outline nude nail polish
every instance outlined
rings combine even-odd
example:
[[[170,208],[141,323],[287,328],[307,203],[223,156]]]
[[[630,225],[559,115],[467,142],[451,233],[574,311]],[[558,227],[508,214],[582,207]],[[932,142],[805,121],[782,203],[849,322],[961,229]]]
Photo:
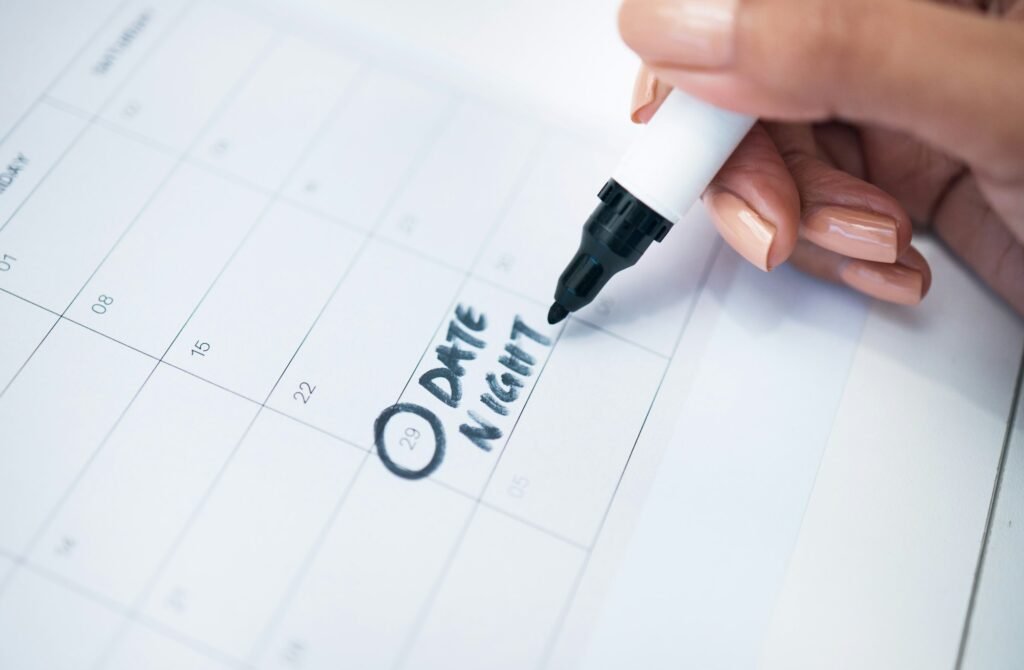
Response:
[[[647,120],[641,113],[645,108],[657,99],[660,82],[651,70],[645,64],[638,72],[634,85],[630,113],[630,118],[635,123],[643,123]]]
[[[924,283],[922,274],[918,271],[899,264],[889,264],[858,260],[851,260],[840,268],[838,273],[841,281],[849,286],[870,296],[889,302],[906,305],[914,305],[919,303],[923,297]]]
[[[826,206],[815,211],[805,218],[801,233],[806,239],[821,247],[852,258],[889,263],[895,262],[898,256],[897,246],[898,242],[896,221],[890,217],[870,212],[839,206]]]
[[[713,68],[726,66],[732,61],[734,52],[734,26],[738,0],[656,0],[626,6],[620,18],[620,26],[627,42],[633,45],[644,45],[637,49],[646,60],[676,67]]]
[[[709,190],[703,197],[717,229],[724,239],[745,258],[757,267],[765,271],[772,269],[769,263],[769,255],[777,232],[775,226],[763,218],[749,205],[739,197],[727,191],[719,190]]]

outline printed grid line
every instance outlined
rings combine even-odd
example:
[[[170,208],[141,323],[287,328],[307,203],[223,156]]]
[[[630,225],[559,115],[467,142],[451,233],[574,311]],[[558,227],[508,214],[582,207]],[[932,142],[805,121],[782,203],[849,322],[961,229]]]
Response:
[[[53,171],[82,139],[91,126],[99,121],[101,115],[115,98],[134,77],[141,68],[173,32],[192,8],[200,0],[188,0],[164,29],[144,51],[138,62],[134,66],[129,68],[125,77],[100,104],[95,115],[80,110],[79,116],[87,121],[65,148],[44,172],[38,183],[33,186],[18,205],[0,226],[0,234],[4,230],[47,179]],[[52,89],[71,68],[78,59],[98,38],[108,26],[106,22],[82,47],[54,81],[50,83],[39,97],[16,125],[20,125],[23,119],[28,117],[37,108],[51,98],[50,94]],[[109,24],[127,4],[125,0],[115,13],[106,20]],[[14,128],[0,141],[1,145],[13,132]]]
[[[73,492],[78,483],[89,469],[97,456],[102,450],[110,436],[117,427],[140,393],[161,363],[180,333],[186,326],[208,293],[208,288],[171,343],[160,357],[104,438],[94,451],[66,491],[60,498],[57,504],[41,525],[30,541],[25,551],[25,555],[30,554],[50,523],[63,505]],[[93,272],[62,313],[58,321],[69,320],[64,316],[68,310],[106,261],[118,247],[120,243],[128,234],[134,226],[171,180],[180,166],[180,162],[173,167],[159,184],[130,223],[118,238]],[[237,253],[258,223],[257,219],[221,269],[216,278],[218,278]],[[233,95],[241,85],[241,79],[228,95]],[[265,56],[273,46],[269,43],[261,56]],[[213,117],[223,110],[222,106],[214,113]],[[206,130],[205,125],[199,134]],[[2,595],[2,587],[0,587],[0,595]]]
[[[199,0],[192,0],[183,5],[160,34],[153,41],[127,73],[124,78],[103,101],[95,114],[89,115],[82,129],[56,159],[40,180],[0,228],[0,233],[93,124],[96,124],[102,113],[174,31]],[[53,324],[0,392],[1,399],[53,331],[57,324],[64,320],[86,327],[66,317],[66,313],[108,258],[173,174],[173,169],[158,185],[151,196],[117,239],[62,312],[58,313],[5,289],[0,290],[56,316]],[[24,556],[9,555],[14,565],[0,585],[0,599],[20,569],[27,569],[60,585],[101,606],[123,615],[121,607],[103,596],[59,575],[30,564]],[[49,98],[49,92],[85,51],[102,33],[128,2],[124,2],[91,37],[27,112],[18,123]],[[61,505],[70,489],[60,498],[54,509],[46,517],[24,553],[25,556],[38,540],[38,536],[47,525]],[[138,390],[101,443],[105,442],[137,395]],[[72,488],[95,457],[95,451],[72,482]],[[148,355],[126,344],[97,331],[89,329],[96,333],[143,354]],[[223,661],[205,650],[192,648],[199,652],[205,653],[214,660]],[[147,381],[159,365],[158,361],[147,378]],[[4,140],[14,131],[13,127]]]
[[[999,457],[988,508],[980,547],[973,577],[971,590],[964,617],[954,668],[961,670],[970,640],[971,627],[979,588],[981,583],[996,511],[999,501],[1010,446],[1013,440],[1015,426],[1018,419],[1018,411],[1024,379],[1024,352],[1022,352],[1014,387],[1004,438]]]
[[[165,360],[159,362],[159,357],[136,348],[111,336],[66,316],[63,320],[127,348],[154,361],[178,371],[252,404],[261,405],[261,401],[257,400],[192,371]],[[501,514],[572,546],[586,550],[589,545],[580,543],[514,513],[483,500],[481,495],[476,496],[441,480],[427,477],[428,482],[446,489]],[[263,409],[318,432],[362,453],[373,452],[373,446],[361,444],[287,412],[263,403]],[[0,291],[56,316],[58,313],[0,287]],[[577,319],[582,324],[600,333],[599,329]],[[552,353],[562,331],[561,330],[552,345],[551,349]],[[442,324],[450,318],[450,310],[444,317]],[[500,284],[493,285],[500,290],[505,290]],[[524,401],[523,410],[529,399],[529,395]],[[0,554],[7,554],[4,550],[0,547]],[[9,554],[13,558],[21,558],[14,554]],[[427,347],[433,344],[433,337]],[[624,343],[631,344],[626,339]],[[493,470],[487,481],[493,475]],[[538,374],[537,382],[541,378]]]
[[[373,446],[361,444],[294,415],[257,400],[192,371],[165,360],[160,362],[159,357],[136,348],[124,342],[65,316],[64,321],[125,347],[162,365],[174,369],[195,379],[254,405],[262,405],[263,409],[310,429],[320,433],[361,453],[373,452]],[[589,545],[580,543],[497,506],[457,487],[435,478],[429,478],[425,481],[441,487],[531,527],[565,543],[585,550]],[[54,315],[58,313],[1,288],[0,291]],[[0,555],[6,555],[20,560],[24,558],[0,548]],[[451,317],[447,314],[445,322]],[[524,409],[529,398],[523,404]]]
[[[213,174],[237,185],[268,197],[275,197],[277,201],[304,212],[309,213],[359,234],[367,234],[375,230],[307,203],[260,185],[232,172],[187,155],[184,160],[191,167]],[[415,246],[384,235],[374,234],[374,241],[401,250],[436,266],[461,274],[466,272],[464,268],[446,261]],[[489,242],[493,237],[493,232],[487,237],[472,265],[473,269],[468,274],[471,279],[492,286],[519,298],[547,308],[547,303],[494,279],[481,275],[477,269]],[[178,155],[174,150],[143,135],[125,128],[104,119],[96,119],[95,124],[113,133],[145,145],[156,151],[169,155]],[[665,360],[671,357],[664,353],[607,328],[596,321],[579,314],[573,314],[574,320],[639,349]],[[47,102],[56,108],[74,115],[87,116],[87,113],[53,97],[48,97]]]
[[[38,577],[43,578],[66,589],[74,594],[123,618],[131,618],[131,609],[107,597],[99,592],[84,586],[58,573],[22,560],[20,566]],[[214,647],[181,635],[176,630],[157,621],[145,621],[146,625],[151,631],[171,640],[199,654],[228,667],[242,668],[238,663]]]
[[[240,398],[269,410],[284,417],[318,431],[340,442],[364,452],[364,458],[357,470],[349,487],[350,488],[366,460],[373,452],[373,447],[365,447],[285,412],[265,404],[273,392],[273,388],[263,403],[259,401],[204,377],[194,371],[188,370],[139,349],[101,331],[81,323],[71,318],[58,313],[6,289],[0,288],[1,291],[54,315],[59,316],[58,321],[63,320],[117,343],[140,354],[152,359],[157,363],[150,375],[150,377],[161,364],[173,368]],[[164,624],[137,612],[138,607],[128,608],[118,605],[113,610],[129,618],[128,626],[132,623],[139,623],[153,630],[188,646],[195,651],[206,654],[213,660],[239,667],[247,667],[251,661],[242,661],[226,655],[221,651],[199,640],[183,634]],[[583,551],[588,551],[589,547],[559,534],[538,524],[483,500],[482,496],[473,496],[455,487],[435,479],[427,479],[432,483],[447,489],[456,494],[471,500],[475,506],[473,512],[480,506],[488,508],[535,530]],[[71,580],[34,565],[24,558],[13,556],[14,563],[31,570],[38,575],[46,577],[56,577],[59,582],[69,588],[73,586],[73,590],[81,595],[88,597],[101,605],[108,606],[112,603],[101,594],[93,591]],[[366,235],[365,242],[369,242],[371,238],[383,243],[394,246],[428,261],[453,269],[458,269],[431,256],[418,251],[414,247],[370,233],[366,234],[365,230],[347,222],[342,221],[334,217],[329,217],[325,213],[312,210],[319,216],[332,219],[336,222],[358,232],[362,232]],[[468,279],[473,279],[490,285],[498,289],[525,300],[540,305],[542,302],[531,296],[517,292],[504,285],[486,278],[479,276],[472,272],[467,272],[463,282],[455,292],[457,296],[463,290]],[[604,333],[632,346],[636,347],[660,358],[668,360],[668,356],[607,330],[602,327],[582,319],[574,315],[574,319],[590,328]],[[440,328],[449,319],[451,308],[455,304],[454,299],[441,321]],[[112,433],[117,424],[134,402],[134,395],[125,410],[116,422],[110,432]],[[554,347],[564,331],[564,327],[560,331],[548,354],[548,360],[554,351]],[[246,429],[239,441],[239,445],[243,442],[245,437],[255,420],[255,415],[253,420]],[[465,534],[469,526],[470,516],[459,535],[460,540]],[[407,388],[419,364],[414,367],[412,374],[403,389],[403,394]],[[435,339],[431,338],[424,353],[421,357],[420,363]],[[520,410],[520,418],[529,400],[528,396]],[[429,612],[425,609],[423,614],[419,619],[421,624]],[[104,654],[101,660],[107,660],[113,647]],[[355,254],[351,262],[354,264],[363,247]],[[310,555],[309,564],[315,559],[315,550]],[[332,519],[336,517],[341,508],[339,504],[336,512],[332,514]],[[497,460],[487,480],[489,482],[497,464]],[[297,203],[288,203],[308,209],[314,209]],[[486,247],[486,240],[481,247],[481,256]],[[435,588],[434,596],[441,585],[440,580]],[[139,140],[134,134],[125,134],[133,139]],[[200,166],[210,168],[205,163],[195,162]],[[332,297],[340,285],[340,281],[332,293]],[[457,547],[452,550],[450,561],[453,557]],[[277,383],[286,372],[287,366],[279,378]],[[289,201],[286,197],[281,197],[280,201]],[[247,183],[252,188],[260,188]],[[415,637],[410,637],[410,641],[414,641]],[[512,430],[507,437],[511,438]],[[539,383],[540,375],[538,375],[537,382]],[[324,531],[330,531],[328,526]],[[298,352],[297,349],[292,359]],[[244,245],[240,244],[239,248]],[[418,630],[414,633],[418,634]]]
[[[138,619],[138,612],[150,596],[161,574],[196,521],[202,513],[206,503],[245,440],[262,411],[321,316],[329,305],[351,269],[373,238],[373,233],[367,233],[363,240],[320,311],[270,389],[237,442],[205,491],[156,570],[148,585],[144,588],[133,608]],[[444,125],[442,120],[435,129],[433,140],[425,143],[417,157],[408,168],[404,177],[396,187],[387,206],[381,212],[379,221],[383,220],[391,204],[415,173],[417,165],[422,162]],[[336,114],[330,114],[295,161],[288,176],[282,181],[279,191],[284,189],[311,149],[316,146],[317,140],[331,126]],[[335,112],[351,102],[344,95]],[[354,89],[358,82],[353,80],[350,90]],[[364,463],[370,451],[363,458]]]
[[[373,448],[367,448],[359,463],[344,493],[338,503],[333,509],[312,547],[304,558],[289,584],[285,593],[272,613],[265,628],[250,651],[247,659],[251,664],[266,653],[273,635],[284,618],[291,603],[301,586],[308,571],[312,566],[346,501],[350,492],[361,475],[368,459],[373,452]],[[447,125],[446,115],[441,115],[441,120],[436,124],[430,140],[423,143],[419,152],[393,190],[387,202],[378,215],[373,231],[367,233],[366,238],[357,253],[361,253],[376,236],[375,232],[386,218],[400,195],[412,180],[419,166],[425,159]],[[433,342],[432,337],[419,357],[419,362],[413,367],[409,377],[398,396],[398,401]],[[300,349],[315,326],[315,321],[300,344]],[[317,317],[317,322],[330,303],[330,298]],[[458,103],[451,97],[448,104],[452,106]],[[289,362],[289,366],[298,353],[297,349]],[[447,311],[443,318],[447,320]],[[281,376],[287,371],[287,366]]]
[[[65,320],[65,314],[120,243],[181,166],[183,160],[192,150],[203,134],[224,110],[254,70],[255,66],[273,49],[277,41],[272,37],[250,64],[248,71],[242,74],[227,92],[221,102],[173,167],[158,185],[139,211],[121,234],[30,355],[0,393],[0,399],[61,320]],[[168,37],[172,35],[183,19],[197,4],[197,0],[192,0],[183,6],[164,31],[158,36],[133,67],[101,104],[97,112],[68,146],[22,203],[26,202],[47,177],[123,89],[133,80],[135,76]],[[170,345],[151,370],[103,439],[84,464],[51,511],[45,517],[24,551],[25,556],[29,555],[33,548],[89,468],[104,445],[121,421],[169,351]],[[0,585],[0,599],[20,568],[27,563],[21,558]],[[222,273],[258,223],[258,218],[216,277]],[[194,309],[189,318],[196,313]]]
[[[166,38],[183,19],[198,0],[189,0],[182,8],[162,34],[155,40],[128,72],[124,80],[112,90],[108,97],[103,101],[93,116],[93,122],[98,117],[156,51]],[[37,345],[7,383],[0,391],[0,400],[49,336],[68,310],[92,279],[120,241],[133,226],[138,217],[136,216],[117,239],[109,252],[103,258]],[[46,180],[46,178],[88,130],[88,122],[71,142],[68,147],[54,162],[50,169],[43,176],[38,184],[29,193],[11,216],[0,227],[0,234],[14,216],[35,192]],[[1,595],[10,576],[0,586]],[[143,211],[149,205],[150,199],[143,206]],[[83,49],[93,42],[91,40]],[[74,63],[69,63],[68,68]]]
[[[536,667],[541,668],[547,667],[557,641],[586,571],[594,549],[600,537],[625,475],[669,371],[684,335],[710,277],[713,268],[724,246],[723,240],[717,239],[713,250],[709,254],[688,308],[685,318],[674,343],[671,360],[665,363],[665,367],[632,446],[620,471],[614,487],[603,512],[599,525],[592,538],[588,549],[553,629],[549,635],[545,650]]]
[[[204,508],[206,503],[258,418],[262,409],[280,380],[280,375],[262,403],[257,401],[258,407],[236,443],[218,470],[160,561],[150,579],[140,592],[130,609],[130,613],[97,661],[94,667],[98,669],[105,666],[114,650],[129,630],[132,624],[151,620],[141,614],[141,609],[150,596],[162,573]],[[275,35],[223,99],[221,104],[199,131],[182,156],[179,166],[184,163],[184,157],[190,155],[205,134],[227,108],[244,85],[255,73],[260,65],[286,36],[285,31],[277,31]],[[276,203],[276,194],[269,197],[263,209],[204,293],[161,357],[154,369],[142,384],[143,388],[157,368],[164,360],[224,273]],[[332,111],[313,135],[299,154],[279,187],[278,192],[283,189],[291,175],[301,164],[320,136],[328,128],[338,112],[348,102],[345,93],[351,92],[360,80],[357,75],[349,84]],[[363,251],[361,246],[354,256],[353,261]],[[229,391],[247,400],[251,399],[239,393]],[[228,391],[225,387],[213,384],[219,388]],[[141,386],[135,397],[142,391]],[[179,366],[170,366],[180,370]]]
[[[564,323],[559,330],[530,392],[525,399],[519,413],[505,441],[505,446],[498,454],[492,466],[479,496],[474,499],[474,503],[447,556],[441,570],[435,580],[424,603],[420,607],[411,630],[402,642],[401,649],[392,666],[395,670],[404,666],[412,649],[422,630],[437,597],[441,590],[470,527],[480,507],[494,473],[524,413],[529,402],[541,379],[549,361],[568,324]],[[548,531],[547,534],[555,536],[573,546],[580,547],[577,543],[565,539]],[[491,504],[486,504],[489,509],[503,510]],[[517,515],[506,513],[511,518],[520,520]],[[539,528],[536,524],[530,523],[530,527]]]
[[[527,296],[503,284],[477,275],[475,271],[490,241],[499,226],[500,219],[504,216],[504,212],[498,217],[484,239],[471,266],[471,270],[465,272],[462,269],[451,265],[428,254],[422,252],[411,245],[389,239],[388,237],[375,235],[374,231],[368,231],[364,227],[348,222],[282,195],[283,187],[268,193],[267,189],[200,160],[193,159],[191,153],[195,144],[218,116],[221,113],[246,78],[252,74],[252,69],[237,82],[236,86],[189,146],[190,147],[180,154],[138,133],[123,128],[99,117],[105,108],[132,79],[136,73],[167,36],[173,33],[173,29],[181,20],[185,16],[197,0],[194,0],[180,11],[174,25],[167,27],[154,44],[147,50],[146,56],[138,62],[123,82],[110,95],[100,108],[100,112],[92,116],[50,96],[49,89],[41,97],[37,104],[46,103],[65,112],[88,118],[88,122],[79,135],[84,134],[91,125],[101,126],[108,130],[111,130],[131,139],[149,146],[153,150],[170,153],[178,157],[178,162],[164,180],[156,189],[153,195],[154,198],[163,188],[180,166],[186,163],[214,173],[272,198],[275,201],[284,202],[345,226],[365,235],[362,245],[350,261],[349,270],[355,263],[362,251],[372,239],[400,248],[407,252],[429,261],[465,273],[462,283],[456,290],[452,303],[446,312],[433,338],[431,338],[420,358],[420,361],[414,366],[409,378],[399,395],[399,400],[406,391],[419,366],[429,351],[437,335],[436,334],[450,316],[451,309],[470,278],[484,283],[539,305],[540,301],[531,296]],[[85,325],[71,319],[64,314],[67,308],[59,314],[5,289],[0,290],[59,317],[55,320],[54,326],[50,329],[37,346],[29,357],[29,360],[53,329],[63,319],[103,337],[116,342],[148,357],[156,360],[156,364],[103,440],[104,444],[133,403],[155,371],[162,363],[260,406],[216,477],[218,479],[230,462],[233,455],[244,440],[259,414],[265,406],[267,409],[317,430],[351,447],[355,447],[366,453],[344,493],[322,532],[321,542],[311,551],[304,562],[307,568],[314,561],[319,545],[330,531],[334,519],[340,511],[349,492],[362,470],[362,467],[373,452],[373,448],[365,448],[291,415],[266,405],[266,404],[317,322],[342,283],[345,275],[347,275],[348,269],[339,281],[297,349],[267,396],[262,403],[209,380],[189,370],[176,366],[163,359],[187,325],[188,319],[164,353],[164,356],[157,358],[94,328]],[[119,611],[127,620],[122,628],[122,634],[132,622],[140,623],[209,657],[210,659],[236,666],[245,666],[245,663],[226,655],[218,650],[205,644],[202,641],[183,635],[168,626],[139,614],[138,610],[141,602],[144,602],[167,560],[173,555],[180,541],[186,535],[191,523],[202,510],[197,509],[189,522],[179,535],[172,549],[168,551],[166,559],[162,563],[151,581],[151,585],[144,590],[135,606],[127,609],[110,601],[102,595],[52,572],[32,565],[24,557],[12,556],[15,566],[22,566],[38,574],[51,577],[73,590],[101,604],[104,604],[115,611]],[[468,529],[476,511],[482,505],[581,550],[590,552],[592,545],[589,548],[551,531],[539,525],[482,500],[498,463],[504,451],[504,448],[492,466],[481,493],[479,496],[472,496],[452,486],[430,478],[429,481],[468,498],[475,504],[448,558],[448,563],[433,588],[430,599],[424,604],[416,625],[409,636],[402,656],[399,657],[399,664],[404,659],[404,654],[409,650],[419,634],[419,626],[427,618],[434,597],[442,586],[449,565]],[[670,357],[578,317],[573,318],[593,329],[603,332],[625,343],[646,351],[667,361]],[[267,207],[236,248],[234,252],[222,268],[189,317],[189,321],[201,305],[203,301],[236,254],[241,249],[272,203],[268,203]],[[274,628],[284,615],[289,597],[283,598],[275,614],[270,620],[261,640],[253,650],[261,649],[269,640]],[[151,198],[114,244],[110,251],[71,301],[68,307],[75,302],[78,296],[119,243],[152,200]],[[564,331],[565,325],[560,329],[534,386],[539,383],[543,371]],[[542,143],[539,141],[519,178],[520,182],[525,178],[536,159],[537,147]],[[506,445],[528,404],[530,395],[525,400],[511,431],[506,440]],[[97,667],[101,667],[108,657],[110,651],[112,651],[118,638],[113,640],[106,653],[99,660]],[[504,206],[506,209],[521,187],[521,183],[511,190],[508,202]],[[27,363],[28,358],[16,374],[0,392],[1,397]],[[300,586],[303,571],[297,573],[293,581],[293,591]],[[375,231],[381,224],[391,204],[387,205],[378,220]],[[405,185],[397,187],[392,198],[392,203]],[[275,42],[272,40],[263,53],[264,56],[269,52]],[[55,167],[71,148],[70,146],[53,165]],[[216,484],[216,479],[203,498],[204,501]],[[296,168],[310,148],[308,146],[302,157],[296,161]],[[52,519],[51,514],[42,525],[44,529]],[[326,127],[335,113],[330,114],[327,121],[323,122]],[[410,178],[418,160],[409,169]],[[83,472],[88,468],[92,459],[83,468]],[[0,594],[7,583],[0,585]],[[685,330],[685,324],[680,329],[680,334]],[[90,39],[83,51],[95,38]],[[58,507],[65,501],[62,499]],[[45,178],[39,182],[45,181]]]

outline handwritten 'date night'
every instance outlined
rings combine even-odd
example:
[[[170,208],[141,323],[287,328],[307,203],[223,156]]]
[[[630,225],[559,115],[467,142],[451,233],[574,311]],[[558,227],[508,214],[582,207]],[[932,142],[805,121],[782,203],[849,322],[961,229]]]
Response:
[[[537,350],[551,346],[551,339],[527,326],[520,316],[516,315],[506,343],[485,377],[488,389],[465,410],[465,422],[459,426],[459,433],[479,449],[491,451],[494,441],[503,438],[503,431],[490,420],[499,416],[507,416],[519,398],[527,377],[531,376],[537,361]],[[374,422],[374,436],[377,453],[386,467],[396,475],[410,480],[428,476],[438,468],[444,459],[447,440],[443,423],[432,409],[415,403],[403,402],[387,407]],[[485,314],[475,315],[473,309],[458,305],[449,323],[444,343],[435,348],[438,365],[421,375],[418,381],[441,405],[458,410],[463,403],[463,377],[468,373],[464,365],[477,359],[487,347],[487,320]],[[426,435],[414,425],[422,425],[418,420],[407,421],[415,415],[428,425],[434,441],[431,459],[421,467],[410,468],[398,462],[393,456],[411,451]],[[399,422],[400,430],[387,430],[393,419]]]

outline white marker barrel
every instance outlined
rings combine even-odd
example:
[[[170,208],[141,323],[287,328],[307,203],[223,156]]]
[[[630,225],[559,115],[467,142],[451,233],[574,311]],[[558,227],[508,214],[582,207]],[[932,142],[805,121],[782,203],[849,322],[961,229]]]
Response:
[[[720,109],[677,90],[673,90],[627,152],[611,177],[638,199],[674,224],[678,222],[695,201],[699,198],[709,183],[756,121],[754,117]]]

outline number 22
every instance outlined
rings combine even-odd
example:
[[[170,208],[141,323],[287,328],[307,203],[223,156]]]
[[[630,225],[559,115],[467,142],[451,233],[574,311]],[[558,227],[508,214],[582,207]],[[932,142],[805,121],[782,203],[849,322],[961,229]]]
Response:
[[[306,405],[317,388],[306,382],[301,382],[299,385],[299,390],[293,394],[293,398],[300,400]]]

